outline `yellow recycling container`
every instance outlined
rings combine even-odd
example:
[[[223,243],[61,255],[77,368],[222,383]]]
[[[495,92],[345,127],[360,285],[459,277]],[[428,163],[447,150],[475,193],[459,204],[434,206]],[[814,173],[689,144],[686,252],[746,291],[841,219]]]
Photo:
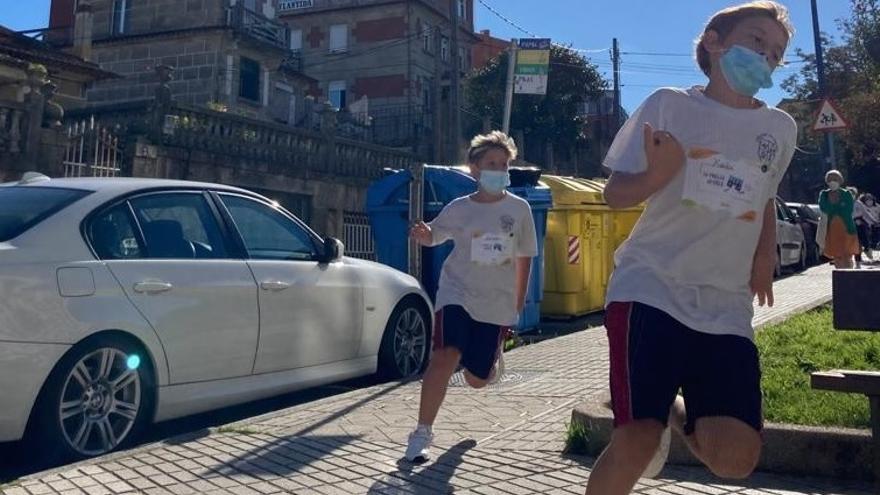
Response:
[[[613,254],[629,235],[643,210],[643,206],[613,211],[605,202],[603,195],[605,181],[546,175],[542,175],[541,182],[552,190],[553,205],[548,215],[547,233],[545,239],[545,284],[541,311],[542,315],[550,317],[575,317],[603,309],[607,285],[614,266]]]

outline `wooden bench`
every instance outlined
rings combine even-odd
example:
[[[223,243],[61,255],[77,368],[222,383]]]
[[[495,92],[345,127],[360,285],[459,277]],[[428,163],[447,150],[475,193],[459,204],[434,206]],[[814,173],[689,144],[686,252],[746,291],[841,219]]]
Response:
[[[877,299],[878,289],[880,285],[880,271],[868,270],[834,270],[832,277],[833,311],[833,326],[838,330],[880,332],[880,306]],[[880,371],[832,370],[830,371],[811,373],[811,388],[821,390],[862,394],[868,397],[870,406],[870,419],[873,443],[873,471],[876,482],[880,483]]]

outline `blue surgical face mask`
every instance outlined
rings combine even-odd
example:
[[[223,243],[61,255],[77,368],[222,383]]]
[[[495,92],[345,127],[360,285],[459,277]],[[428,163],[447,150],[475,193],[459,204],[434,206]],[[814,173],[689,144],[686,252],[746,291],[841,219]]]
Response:
[[[731,89],[742,95],[752,97],[762,88],[771,88],[773,84],[771,77],[773,71],[764,56],[748,48],[738,45],[734,45],[720,58],[720,65],[722,73]]]
[[[486,192],[493,194],[501,194],[510,184],[510,180],[509,173],[505,171],[481,170],[479,182],[481,188]]]

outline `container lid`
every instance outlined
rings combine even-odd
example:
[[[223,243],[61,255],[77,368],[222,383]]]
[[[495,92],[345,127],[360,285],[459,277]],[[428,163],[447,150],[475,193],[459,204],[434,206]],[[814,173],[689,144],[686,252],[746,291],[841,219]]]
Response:
[[[604,188],[604,183],[595,180],[549,175],[543,175],[540,182],[550,188],[553,198],[554,206],[607,206],[603,196]]]

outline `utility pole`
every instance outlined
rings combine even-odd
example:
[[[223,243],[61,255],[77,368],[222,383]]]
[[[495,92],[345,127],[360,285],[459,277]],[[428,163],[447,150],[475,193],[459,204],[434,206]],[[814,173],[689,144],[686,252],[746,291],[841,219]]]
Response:
[[[451,84],[449,98],[451,109],[450,115],[451,119],[452,136],[449,142],[449,160],[453,163],[457,163],[459,159],[460,144],[462,131],[461,120],[460,89],[460,81],[461,65],[459,49],[459,6],[463,0],[455,0],[450,2],[451,13],[450,17],[452,26],[451,39],[451,61],[452,65],[451,76]]]
[[[613,125],[615,136],[620,127],[620,111],[621,101],[620,78],[620,56],[618,42],[617,38],[613,38],[612,54],[613,74],[613,90],[614,94],[613,101],[613,116],[614,120]]]
[[[433,117],[433,161],[437,164],[443,163],[445,151],[444,147],[443,132],[442,89],[443,65],[441,58],[441,50],[442,30],[439,23],[431,28],[434,53],[434,76],[432,82],[432,90],[431,109]]]
[[[811,5],[815,48],[815,52],[817,72],[817,79],[820,99],[824,100],[829,97],[825,77],[823,51],[821,41],[821,34],[819,24],[817,4],[817,0],[811,0]],[[826,166],[831,169],[836,169],[836,159],[834,147],[834,135],[832,131],[825,131],[825,138],[826,142],[825,149]]]
[[[508,54],[508,65],[505,94],[505,102],[502,129],[504,133],[509,135],[510,122],[511,118],[514,89],[515,68],[517,56],[517,39],[512,39]]]

